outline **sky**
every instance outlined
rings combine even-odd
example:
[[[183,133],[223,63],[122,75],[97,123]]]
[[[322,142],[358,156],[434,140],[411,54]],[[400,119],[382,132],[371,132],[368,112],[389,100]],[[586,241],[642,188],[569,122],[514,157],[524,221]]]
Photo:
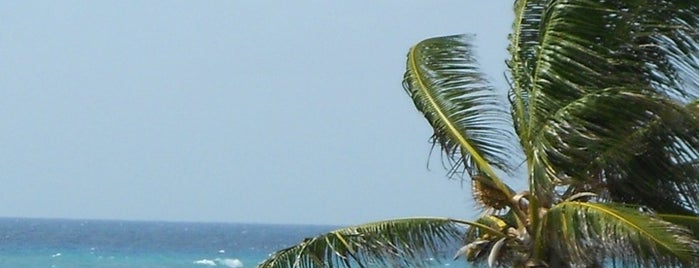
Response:
[[[408,47],[427,37],[465,33],[476,33],[477,54],[485,72],[503,93],[507,38],[511,22],[511,4],[507,1],[455,0],[425,1],[404,0],[370,1],[259,1],[2,1],[0,9],[0,217],[16,217],[350,225],[390,218],[433,216],[468,218],[477,214],[467,185],[447,178],[438,153],[430,156],[431,128],[404,91],[401,84]]]

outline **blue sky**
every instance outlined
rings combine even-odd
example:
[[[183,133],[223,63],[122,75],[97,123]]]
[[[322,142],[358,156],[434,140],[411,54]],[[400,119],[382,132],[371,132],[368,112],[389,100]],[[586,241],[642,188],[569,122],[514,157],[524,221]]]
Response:
[[[447,179],[436,153],[427,169],[431,129],[400,86],[408,47],[426,37],[475,32],[479,57],[487,74],[503,91],[507,38],[511,20],[511,4],[506,1],[444,1],[6,1],[0,4],[0,119],[0,216],[19,217],[336,224],[352,224],[394,217],[427,216],[469,217],[476,214],[467,186]]]

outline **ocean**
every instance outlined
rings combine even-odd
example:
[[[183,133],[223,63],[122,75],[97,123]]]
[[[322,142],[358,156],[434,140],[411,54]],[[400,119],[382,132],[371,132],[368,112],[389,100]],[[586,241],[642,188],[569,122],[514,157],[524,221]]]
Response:
[[[334,226],[217,223],[157,222],[48,219],[0,218],[0,267],[53,268],[75,268],[79,267],[114,268],[153,268],[162,267],[185,268],[227,267],[232,268],[255,267],[272,252],[297,243],[308,237],[335,229]],[[438,266],[449,266],[450,262]]]
[[[53,267],[57,268],[90,267],[178,267],[255,267],[272,252],[283,247],[295,244],[307,237],[334,229],[332,226],[276,225],[258,224],[207,223],[82,220],[0,218],[0,267]]]

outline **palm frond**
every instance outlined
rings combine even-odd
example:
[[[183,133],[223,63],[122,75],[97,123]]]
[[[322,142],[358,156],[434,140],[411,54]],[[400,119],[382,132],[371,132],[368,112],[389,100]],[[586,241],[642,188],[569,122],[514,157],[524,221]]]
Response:
[[[468,36],[461,35],[432,38],[420,42],[410,49],[403,84],[406,91],[413,100],[416,107],[422,113],[434,129],[433,142],[438,143],[446,154],[453,160],[454,168],[463,165],[471,176],[482,175],[497,181],[498,186],[504,186],[499,181],[496,169],[507,172],[512,170],[514,153],[512,141],[513,134],[506,129],[510,126],[507,113],[493,88],[488,83],[478,68]],[[499,187],[503,192],[507,192],[506,187]]]
[[[609,1],[588,0],[570,1],[517,1],[515,10],[522,14],[515,30],[511,52],[517,53],[509,65],[517,88],[513,88],[513,97],[514,109],[523,110],[517,114],[526,114],[528,118],[514,120],[526,122],[526,130],[519,129],[518,133],[523,141],[526,155],[531,158],[530,175],[533,179],[532,188],[541,199],[551,199],[543,194],[553,192],[553,187],[568,177],[584,171],[580,170],[570,172],[567,167],[574,163],[564,159],[585,158],[595,150],[579,150],[576,157],[559,154],[562,148],[552,149],[558,146],[574,145],[565,139],[576,133],[581,141],[586,139],[590,148],[598,147],[603,150],[612,144],[607,140],[596,140],[600,135],[590,137],[582,135],[588,132],[596,134],[611,130],[601,119],[592,124],[593,116],[585,118],[585,125],[567,120],[580,120],[580,116],[566,118],[566,110],[599,99],[599,95],[608,95],[611,89],[624,88],[624,94],[647,95],[658,103],[684,105],[695,99],[699,94],[699,65],[696,60],[699,53],[699,37],[694,30],[699,26],[699,4],[695,1],[669,1],[655,0]],[[631,120],[647,116],[642,114],[633,115],[623,110],[630,105],[624,105],[616,107],[608,106],[607,113],[621,113],[632,116],[625,118]],[[612,99],[624,99],[619,96]]]
[[[540,21],[538,52],[530,59],[535,65],[530,69],[532,96],[530,114],[533,123],[528,126],[533,130],[538,130],[548,117],[569,103],[589,93],[612,87],[626,86],[661,93],[685,104],[695,99],[699,91],[691,85],[699,80],[695,70],[699,69],[694,57],[699,55],[699,36],[694,31],[699,25],[699,4],[686,1],[641,0],[631,1],[610,1],[583,0],[579,1],[552,1],[544,11],[543,16],[534,16]]]
[[[263,268],[343,267],[349,267],[353,266],[366,267],[372,264],[384,267],[417,266],[427,266],[434,263],[434,259],[443,259],[453,253],[453,247],[460,239],[463,234],[463,224],[470,223],[446,218],[408,218],[404,219],[389,220],[340,229],[314,237],[306,239],[298,245],[283,249],[275,253],[258,267]]]
[[[579,189],[586,192],[592,190],[604,196],[603,190],[611,194],[609,200],[646,205],[664,212],[685,214],[689,211],[696,211],[699,203],[699,166],[686,164],[699,159],[699,121],[684,107],[661,96],[649,93],[643,94],[633,89],[621,88],[611,88],[594,93],[590,93],[562,108],[550,118],[536,146],[541,150],[537,155],[539,162],[550,168],[544,176],[553,177],[561,183],[569,183],[561,180],[567,178],[597,189]],[[660,188],[667,190],[659,195]]]
[[[586,265],[603,263],[607,262],[620,263],[625,267],[631,265],[647,267],[676,267],[680,265],[688,265],[699,261],[699,241],[695,240],[690,231],[681,226],[670,223],[643,211],[636,207],[625,206],[612,203],[606,204],[579,202],[562,202],[550,209],[545,215],[543,219],[542,233],[549,244],[539,246],[551,250],[568,262],[574,265]]]
[[[569,123],[559,129],[560,136],[558,142],[551,142],[551,152],[556,152],[557,157],[569,157],[566,172],[575,182],[570,187],[578,187],[577,191],[568,191],[570,195],[579,191],[595,191],[604,200],[648,206],[659,212],[691,215],[699,212],[699,138],[699,122],[691,110],[692,104],[683,106],[659,96],[636,94],[635,98],[607,97],[606,98],[619,98],[601,107],[589,98],[600,94],[590,94],[575,104],[589,110],[573,112],[573,108],[566,113],[561,113],[554,120]],[[612,110],[614,105],[622,111],[607,115],[596,114]],[[601,125],[586,118],[600,119],[607,125]],[[609,120],[610,115],[622,121]]]
[[[531,72],[530,68],[534,67],[539,45],[541,20],[549,0],[516,0],[514,3],[514,9],[515,17],[513,25],[513,33],[509,35],[510,43],[508,49],[512,58],[507,63],[511,71],[511,77],[512,83],[510,92],[511,112],[517,134],[519,135],[522,147],[529,148],[528,117],[529,96],[532,89]],[[525,151],[531,151],[526,148]]]
[[[699,165],[696,158],[698,148],[696,132],[687,133],[679,128],[676,132],[684,135],[652,136],[643,142],[650,145],[643,153],[634,156],[629,160],[609,159],[603,173],[599,174],[600,178],[605,181],[604,188],[609,194],[609,200],[642,205],[649,207],[661,213],[670,213],[686,215],[693,215],[699,212]],[[696,128],[688,128],[684,130],[691,130]]]
[[[690,111],[695,114],[695,116],[699,117],[699,99],[692,102],[687,106]]]
[[[693,232],[695,239],[699,239],[699,216],[682,215],[672,214],[657,214],[657,216],[666,221],[671,222],[675,224],[683,226],[689,229]]]

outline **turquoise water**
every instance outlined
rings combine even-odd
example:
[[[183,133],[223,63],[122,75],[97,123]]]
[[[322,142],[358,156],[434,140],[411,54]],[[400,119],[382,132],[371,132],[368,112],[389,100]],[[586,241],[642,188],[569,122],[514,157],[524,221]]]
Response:
[[[25,219],[5,218],[0,220],[0,267],[201,267],[254,267],[268,256],[270,252],[296,243],[304,238],[333,229],[329,226],[275,225],[253,224],[205,223],[141,222],[113,221]]]
[[[114,267],[155,268],[160,267],[189,268],[222,267],[238,268],[243,267],[255,267],[273,251],[298,243],[308,237],[336,228],[332,226],[204,223],[150,222],[80,220],[31,219],[0,218],[0,267],[43,267],[69,268],[80,267],[94,267],[101,268]],[[463,263],[444,263],[434,267],[465,267]]]

